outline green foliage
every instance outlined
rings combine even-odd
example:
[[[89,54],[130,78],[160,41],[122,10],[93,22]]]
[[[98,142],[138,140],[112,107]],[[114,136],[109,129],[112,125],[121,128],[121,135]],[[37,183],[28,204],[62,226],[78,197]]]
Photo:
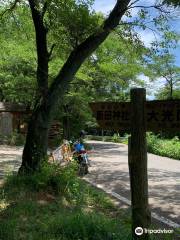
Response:
[[[156,92],[155,97],[156,99],[161,100],[167,100],[169,97],[169,88],[170,87],[166,86],[163,88],[158,90],[160,91]],[[173,99],[180,99],[180,90],[178,89],[174,89],[172,95]]]
[[[68,116],[70,123],[70,129],[71,135],[76,136],[78,135],[81,129],[86,129],[97,126],[97,124],[88,105],[89,102],[98,101],[125,101],[129,99],[129,89],[131,84],[137,84],[143,87],[143,84],[138,77],[144,70],[143,64],[140,64],[144,49],[141,44],[129,40],[123,40],[120,35],[120,29],[112,33],[100,47],[96,51],[91,57],[89,57],[78,72],[69,89],[69,90],[64,99],[64,105],[68,105],[68,113],[64,113],[63,116]],[[59,111],[62,117],[63,108]]]
[[[176,7],[179,7],[180,5],[180,4],[179,0],[164,0],[163,3],[169,5]]]
[[[148,152],[161,156],[163,156],[171,158],[180,160],[180,141],[178,137],[174,137],[173,139],[164,139],[159,137],[159,135],[155,135],[151,133],[148,133],[147,136],[147,142]]]
[[[115,133],[112,138],[113,141],[116,142],[121,142],[121,141],[120,137],[118,133]]]
[[[116,221],[111,221],[106,218],[105,217],[90,213],[90,214],[86,215],[82,213],[76,213],[78,214],[74,214],[74,216],[70,216],[65,219],[65,221],[64,222],[61,216],[57,221],[57,222],[52,223],[54,227],[53,231],[55,231],[55,236],[59,236],[59,235],[63,230],[63,235],[68,239],[73,239],[71,240],[80,239],[101,240],[101,239],[114,240],[120,240],[124,237],[126,236],[126,240],[131,238],[127,236],[123,233],[120,232],[119,229],[122,226],[116,224]]]
[[[152,45],[150,50],[148,56],[149,57],[147,67],[150,74],[150,79],[153,81],[159,81],[159,77],[160,78],[164,80],[164,86],[160,89],[158,89],[157,93],[157,97],[160,99],[171,99],[177,96],[176,95],[175,93],[178,89],[180,85],[180,67],[176,65],[175,57],[171,52],[171,50],[177,48],[178,44],[178,42],[180,35],[175,32],[165,29],[162,33],[162,39],[159,41],[152,42]]]
[[[28,239],[39,240],[61,239],[66,240],[91,239],[91,240],[102,239],[117,240],[130,239],[130,229],[129,220],[127,220],[127,213],[117,209],[110,198],[106,194],[91,187],[76,176],[76,166],[69,165],[64,168],[52,165],[45,165],[42,171],[31,176],[9,176],[6,181],[4,186],[0,188],[0,239],[13,240],[24,240]],[[123,220],[119,220],[122,215]]]
[[[16,146],[20,146],[24,145],[25,141],[25,136],[23,134],[17,133],[16,131],[14,132],[9,136],[1,136],[0,134],[0,144],[4,144],[4,143],[9,145]]]
[[[69,191],[66,191],[66,193],[71,195],[72,192],[75,192],[74,188],[74,186],[76,190],[76,185],[78,185],[78,180],[76,176],[77,167],[75,163],[72,163],[71,166],[67,166],[64,168],[60,167],[57,165],[52,165],[45,163],[42,167],[41,171],[35,173],[35,174],[27,176],[17,176],[15,177],[13,176],[8,179],[6,186],[8,188],[12,187],[14,184],[14,188],[15,190],[18,186],[19,187],[24,191],[42,191],[46,190],[51,192],[51,191],[57,194],[64,194],[67,187],[68,187]]]
[[[0,100],[18,102],[25,103],[29,105],[32,105],[34,99],[36,86],[36,82],[34,81],[36,76],[36,57],[34,42],[34,35],[32,22],[30,20],[30,14],[27,8],[22,6],[20,7],[10,14],[7,14],[6,17],[2,18],[0,22],[0,43],[1,41],[0,53],[1,57],[0,62]],[[0,13],[4,9],[0,8]]]
[[[49,4],[46,22],[50,25],[50,27],[55,40],[57,40],[60,45],[66,46],[67,49],[75,48],[77,45],[83,41],[91,34],[96,30],[99,25],[99,17],[94,11],[90,11],[93,1],[87,1],[83,0],[79,1],[72,0],[64,1],[54,0]],[[59,42],[63,40],[63,42]]]

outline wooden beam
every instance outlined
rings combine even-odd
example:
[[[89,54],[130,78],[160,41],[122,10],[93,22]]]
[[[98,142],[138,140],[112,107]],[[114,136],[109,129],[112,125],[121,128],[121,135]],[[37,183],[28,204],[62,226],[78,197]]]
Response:
[[[0,112],[26,112],[26,106],[22,104],[19,104],[7,102],[0,102]]]

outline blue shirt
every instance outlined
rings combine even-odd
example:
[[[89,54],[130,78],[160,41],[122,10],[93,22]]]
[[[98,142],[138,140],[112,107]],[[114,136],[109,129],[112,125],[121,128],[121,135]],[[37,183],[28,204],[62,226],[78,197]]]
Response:
[[[80,143],[79,143],[75,145],[75,151],[78,152],[85,150],[84,145]]]

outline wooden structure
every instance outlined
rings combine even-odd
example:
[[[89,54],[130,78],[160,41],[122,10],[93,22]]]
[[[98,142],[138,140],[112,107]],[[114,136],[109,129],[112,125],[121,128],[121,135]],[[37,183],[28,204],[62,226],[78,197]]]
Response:
[[[11,135],[14,132],[12,131],[16,131],[20,133],[25,133],[27,129],[26,117],[27,118],[28,118],[30,114],[30,110],[27,109],[25,105],[21,104],[12,103],[8,102],[0,102],[0,135],[7,136]]]
[[[146,111],[145,114],[146,127],[146,131],[160,132],[161,131],[170,132],[168,131],[174,132],[179,131],[180,127],[180,100],[155,100],[153,101],[145,101],[144,103]],[[132,102],[97,102],[95,103],[90,103],[90,106],[98,123],[103,129],[118,130],[122,130],[131,131],[131,119],[132,113],[131,108]]]
[[[0,136],[9,136],[15,131],[22,134],[26,134],[27,130],[27,122],[31,115],[31,110],[24,106],[26,105],[7,102],[0,102]],[[54,120],[49,131],[48,139],[51,141],[57,137],[61,134],[62,136],[61,129],[61,125],[59,121],[58,120]]]

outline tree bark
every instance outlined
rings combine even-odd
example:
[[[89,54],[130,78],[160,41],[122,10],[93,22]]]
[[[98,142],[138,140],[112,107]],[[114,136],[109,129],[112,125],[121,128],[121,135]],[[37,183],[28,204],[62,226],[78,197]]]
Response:
[[[49,113],[49,108],[47,103],[48,85],[48,65],[49,55],[47,47],[47,30],[44,25],[43,20],[45,8],[44,7],[43,11],[38,10],[38,6],[36,0],[29,0],[30,7],[33,21],[36,35],[37,62],[37,82],[38,86],[36,99],[36,103],[31,118],[29,122],[25,146],[23,151],[22,164],[19,170],[19,173],[28,173],[33,172],[40,169],[42,162],[46,159],[47,153],[48,137],[48,133],[51,122],[51,117]]]
[[[38,107],[33,113],[29,123],[25,146],[23,151],[22,164],[19,170],[20,175],[21,174],[25,174],[40,170],[41,168],[42,163],[47,160],[48,135],[48,133],[52,120],[51,116],[47,113],[49,113],[49,111],[44,104],[43,106]]]
[[[170,85],[170,98],[172,101],[173,97],[173,83],[171,78]]]

